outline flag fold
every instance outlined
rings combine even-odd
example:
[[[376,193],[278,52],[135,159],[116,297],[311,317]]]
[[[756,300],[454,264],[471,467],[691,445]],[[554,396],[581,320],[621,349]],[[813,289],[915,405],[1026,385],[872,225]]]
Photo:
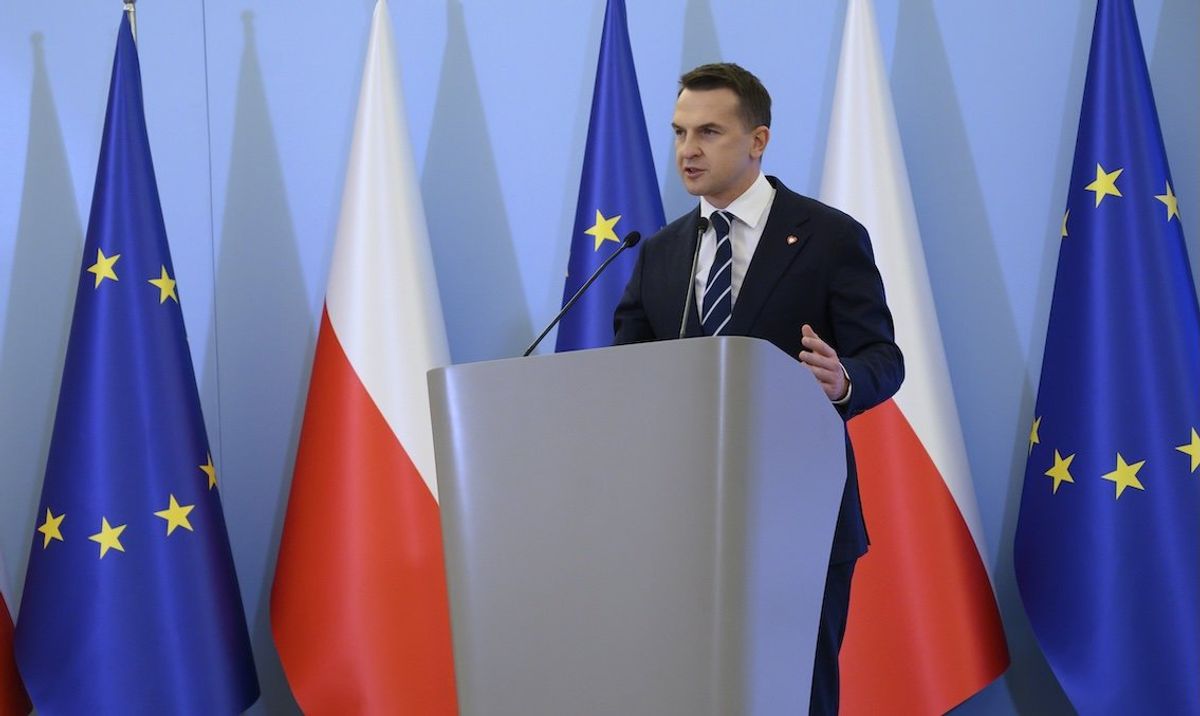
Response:
[[[1130,0],[1098,0],[1073,164],[1062,223],[1059,255],[1014,546],[1014,562],[1020,595],[1038,641],[1064,692],[1081,714],[1119,713],[1200,714],[1200,410],[1200,312],[1133,4]]]
[[[606,8],[567,273],[562,300],[564,305],[631,231],[638,231],[646,238],[666,225],[631,51],[624,0],[609,0]],[[613,342],[613,313],[636,263],[636,248],[617,258],[563,319],[557,332],[556,351],[564,351],[607,346]]]
[[[363,74],[338,228],[271,600],[272,629],[288,682],[306,714],[378,713],[453,714],[457,712],[446,579],[443,563],[426,371],[450,362],[423,208],[411,152],[386,3],[380,0],[375,7]]]
[[[858,470],[861,498],[871,537],[871,548],[856,566],[846,637],[840,658],[842,713],[945,713],[1000,676],[1010,661],[985,559],[986,549],[925,261],[871,1],[850,0],[846,16],[821,193],[822,200],[853,215],[868,229],[895,322],[898,342],[905,354],[906,378],[896,397],[849,422]]]
[[[207,439],[182,313],[152,162],[144,116],[137,50],[126,15],[119,30],[96,180],[56,416],[16,632],[16,659],[36,709],[43,713],[241,713],[256,700],[259,691],[220,498],[220,485]]]

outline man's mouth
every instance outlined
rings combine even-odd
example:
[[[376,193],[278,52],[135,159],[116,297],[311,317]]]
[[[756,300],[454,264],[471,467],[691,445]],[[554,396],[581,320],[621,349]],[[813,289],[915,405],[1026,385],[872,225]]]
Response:
[[[703,173],[702,169],[694,167],[684,167],[682,171],[684,176],[690,179],[693,179],[699,176]]]

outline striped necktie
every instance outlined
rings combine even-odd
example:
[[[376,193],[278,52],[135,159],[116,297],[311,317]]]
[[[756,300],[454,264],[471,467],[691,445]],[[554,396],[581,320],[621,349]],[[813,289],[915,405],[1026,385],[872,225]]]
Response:
[[[732,216],[722,212],[713,212],[710,217],[710,221],[715,231],[717,243],[715,256],[707,281],[702,302],[701,321],[704,335],[720,335],[730,320],[732,311],[732,246],[730,234]]]

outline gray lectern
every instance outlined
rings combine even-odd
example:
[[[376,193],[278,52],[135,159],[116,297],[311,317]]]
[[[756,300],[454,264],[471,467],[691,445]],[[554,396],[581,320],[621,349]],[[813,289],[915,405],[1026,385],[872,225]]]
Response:
[[[768,343],[750,338],[703,338],[455,366],[432,371],[429,376],[442,521],[449,583],[459,705],[463,714],[497,716],[806,714],[814,647],[831,540],[845,478],[844,425],[806,368]]]

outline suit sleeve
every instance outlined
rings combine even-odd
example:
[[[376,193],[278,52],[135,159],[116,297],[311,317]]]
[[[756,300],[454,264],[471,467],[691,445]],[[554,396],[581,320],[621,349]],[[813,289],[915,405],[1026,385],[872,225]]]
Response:
[[[614,313],[614,334],[613,345],[621,345],[656,340],[656,336],[654,332],[644,306],[642,292],[642,282],[648,245],[644,245],[637,258],[634,269],[616,309]]]
[[[882,280],[874,261],[869,237],[865,228],[853,221],[842,240],[837,242],[838,249],[832,267],[830,310],[834,345],[851,382],[852,389],[849,402],[837,408],[844,418],[848,419],[889,399],[898,389],[904,377],[903,357],[895,341],[893,319],[887,306]]]

